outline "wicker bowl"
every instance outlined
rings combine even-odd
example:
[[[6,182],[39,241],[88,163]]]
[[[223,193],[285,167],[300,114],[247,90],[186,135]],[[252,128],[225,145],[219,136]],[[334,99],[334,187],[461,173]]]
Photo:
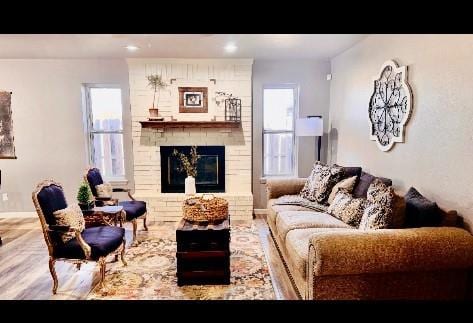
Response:
[[[201,197],[194,197],[188,198],[184,200],[183,207],[183,218],[188,221],[193,222],[207,222],[211,223],[216,222],[220,222],[228,218],[228,201],[222,198],[216,197],[211,194],[205,194]]]

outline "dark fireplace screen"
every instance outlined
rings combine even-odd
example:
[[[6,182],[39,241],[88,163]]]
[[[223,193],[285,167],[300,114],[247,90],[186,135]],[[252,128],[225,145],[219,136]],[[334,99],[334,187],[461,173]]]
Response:
[[[196,189],[197,193],[216,192],[225,192],[225,146],[197,146],[197,152],[200,157],[197,164]],[[187,176],[184,170],[180,170],[181,164],[177,156],[173,156],[174,148],[188,156],[190,155],[191,146],[160,146],[161,158],[161,193],[184,193],[184,183]]]

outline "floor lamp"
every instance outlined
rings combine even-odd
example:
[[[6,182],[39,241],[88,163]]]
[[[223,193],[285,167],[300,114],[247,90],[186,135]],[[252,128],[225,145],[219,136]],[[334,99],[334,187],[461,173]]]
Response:
[[[317,160],[320,161],[321,138],[323,135],[323,120],[322,116],[308,116],[304,118],[300,118],[296,120],[296,136],[302,137],[303,136],[318,136],[317,155]]]

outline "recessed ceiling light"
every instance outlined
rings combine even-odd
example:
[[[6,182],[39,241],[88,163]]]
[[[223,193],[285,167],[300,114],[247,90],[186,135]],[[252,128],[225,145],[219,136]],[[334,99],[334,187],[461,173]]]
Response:
[[[127,45],[125,48],[130,51],[136,51],[140,48],[139,47],[132,45]]]
[[[227,53],[232,53],[236,51],[237,50],[237,46],[233,43],[228,43],[224,48]]]

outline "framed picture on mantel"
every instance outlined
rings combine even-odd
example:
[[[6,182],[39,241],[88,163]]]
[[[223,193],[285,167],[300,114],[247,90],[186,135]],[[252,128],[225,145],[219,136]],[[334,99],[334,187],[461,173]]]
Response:
[[[179,87],[179,113],[208,113],[208,91],[207,87]]]

